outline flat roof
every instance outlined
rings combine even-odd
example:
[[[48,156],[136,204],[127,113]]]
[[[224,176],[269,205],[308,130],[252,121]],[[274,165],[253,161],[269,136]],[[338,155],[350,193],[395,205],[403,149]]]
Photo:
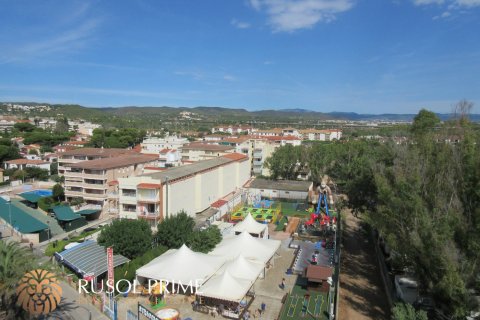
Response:
[[[129,153],[134,154],[135,152],[131,150],[118,148],[88,148],[82,147],[84,148],[80,148],[63,152],[64,153],[60,153],[61,156],[97,156],[106,158],[116,156],[122,154],[127,154]]]
[[[87,169],[96,169],[103,170],[124,167],[136,164],[142,164],[146,163],[151,162],[158,159],[158,155],[127,154],[123,155],[119,155],[115,157],[90,160],[82,161],[77,163],[65,165],[65,166],[74,168]]]
[[[162,183],[165,183],[166,179],[170,181],[178,179],[195,174],[217,167],[233,162],[243,161],[243,159],[247,159],[247,156],[241,155],[243,157],[232,157],[222,156],[211,159],[195,162],[191,164],[178,167],[174,167],[160,172],[145,174],[142,176],[148,176],[154,179],[158,180]]]
[[[98,276],[108,271],[106,249],[93,240],[89,240],[59,253],[55,253],[55,257],[61,262],[71,268],[76,272],[82,275],[91,274]],[[113,255],[113,260],[114,268],[131,260],[121,255]]]
[[[214,151],[225,151],[234,149],[235,147],[232,146],[220,145],[205,143],[193,143],[185,145],[184,145],[182,149],[185,150],[195,150]]]
[[[48,226],[42,222],[36,219],[14,204],[8,204],[7,201],[0,197],[0,217],[4,220],[9,224],[10,222],[10,208],[11,210],[11,218],[12,224],[14,228],[18,229],[18,231],[24,234],[35,233],[43,230],[48,229]]]
[[[312,182],[308,181],[303,181],[281,180],[271,180],[256,178],[250,183],[249,188],[264,189],[278,190],[287,191],[291,191],[308,192],[310,186],[311,186]]]

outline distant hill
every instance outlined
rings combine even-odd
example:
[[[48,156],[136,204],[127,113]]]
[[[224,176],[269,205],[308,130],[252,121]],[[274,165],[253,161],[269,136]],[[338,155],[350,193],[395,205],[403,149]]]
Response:
[[[33,106],[50,105],[50,111],[35,111],[35,107],[28,111],[16,110],[12,112],[26,116],[56,116],[61,114],[71,118],[78,118],[103,122],[127,125],[133,121],[142,121],[150,125],[160,122],[173,122],[187,120],[179,114],[184,111],[194,113],[193,120],[216,123],[247,122],[272,122],[276,123],[291,122],[306,124],[327,120],[364,121],[412,121],[416,114],[360,114],[352,112],[332,112],[324,113],[300,108],[251,111],[241,108],[234,109],[230,108],[201,106],[192,108],[160,106],[159,107],[149,106],[142,107],[134,106],[98,108],[91,108],[78,105],[49,104],[32,102],[5,102],[0,104],[0,114],[8,112],[6,103]],[[452,114],[436,114],[443,120],[452,119]],[[480,122],[480,114],[473,114],[470,117],[472,121]]]

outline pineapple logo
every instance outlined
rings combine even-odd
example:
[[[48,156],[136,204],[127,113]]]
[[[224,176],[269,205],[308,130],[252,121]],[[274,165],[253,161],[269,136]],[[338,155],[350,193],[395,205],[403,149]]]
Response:
[[[16,292],[18,297],[18,302],[24,310],[35,316],[41,315],[45,315],[55,310],[61,299],[62,291],[58,280],[54,274],[48,271],[40,269],[36,269],[26,273],[19,282]]]

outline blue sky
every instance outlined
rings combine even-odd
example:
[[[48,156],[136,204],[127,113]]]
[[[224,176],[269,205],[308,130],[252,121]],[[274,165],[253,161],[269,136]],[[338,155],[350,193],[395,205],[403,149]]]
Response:
[[[178,0],[52,1],[0,0],[0,101],[31,101],[57,103],[76,103],[94,107],[137,105],[142,106],[223,106],[255,110],[264,109],[303,108],[320,111],[352,111],[362,113],[412,113],[423,107],[440,112],[450,112],[454,103],[463,98],[476,102],[474,112],[479,113],[480,91],[480,0]]]

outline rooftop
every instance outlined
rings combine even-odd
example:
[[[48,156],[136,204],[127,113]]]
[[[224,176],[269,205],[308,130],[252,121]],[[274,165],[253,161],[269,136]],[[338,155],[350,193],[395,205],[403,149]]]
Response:
[[[17,159],[6,161],[5,162],[5,163],[10,164],[23,165],[30,164],[34,164],[36,165],[41,164],[45,164],[49,163],[49,162],[42,160],[33,160],[22,158],[18,159]]]
[[[164,184],[167,179],[170,181],[193,175],[208,170],[224,165],[228,164],[232,162],[236,162],[243,161],[243,159],[248,159],[245,155],[237,154],[233,153],[226,156],[217,157],[212,159],[195,162],[195,163],[178,167],[170,168],[164,171],[147,174],[143,175],[159,180]]]
[[[117,156],[123,154],[134,154],[135,152],[131,150],[116,148],[79,148],[77,149],[71,150],[61,153],[61,156],[97,156],[106,158],[111,157]]]
[[[10,219],[10,209],[11,211],[12,225],[20,232],[24,234],[33,233],[48,229],[47,225],[31,216],[22,209],[11,203],[8,205],[7,201],[0,197],[0,217],[8,223],[9,223]]]
[[[271,180],[256,178],[250,183],[249,188],[264,189],[278,190],[289,191],[294,191],[307,192],[312,183],[313,182],[305,181],[279,180]]]
[[[148,163],[154,161],[158,159],[158,155],[127,154],[125,155],[120,155],[116,157],[104,158],[93,160],[82,161],[74,164],[69,164],[68,166],[73,168],[88,169],[92,169],[105,170],[122,167],[131,166],[129,165]]]
[[[219,145],[204,143],[192,143],[184,146],[183,145],[183,150],[194,150],[213,151],[225,151],[232,150],[235,148],[231,146]]]

